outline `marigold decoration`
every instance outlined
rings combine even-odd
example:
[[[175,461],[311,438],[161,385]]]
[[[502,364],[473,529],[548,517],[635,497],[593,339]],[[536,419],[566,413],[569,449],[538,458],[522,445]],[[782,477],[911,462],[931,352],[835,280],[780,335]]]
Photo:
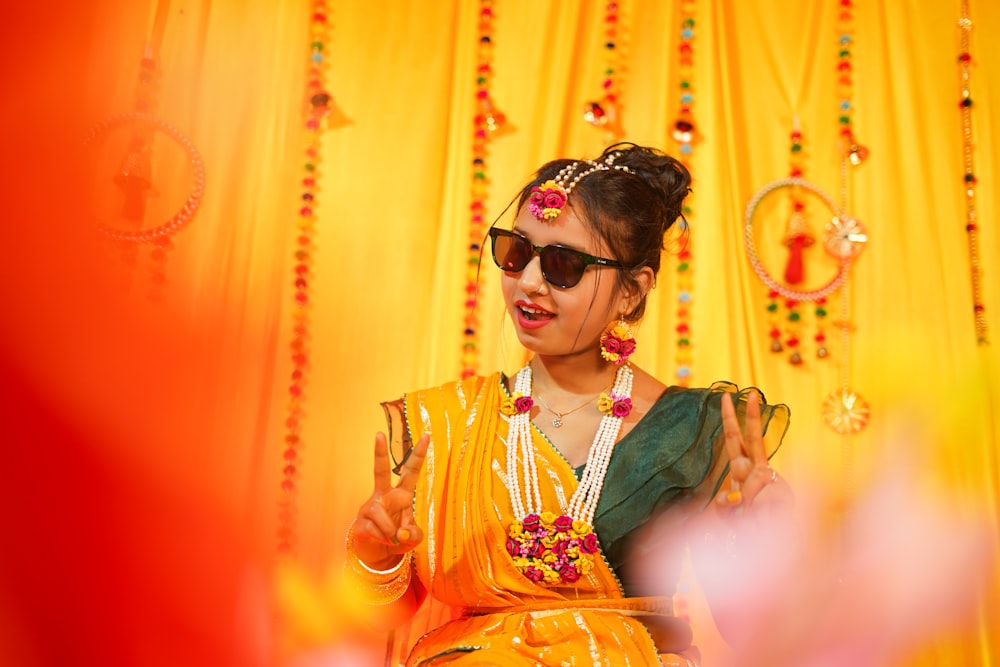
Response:
[[[974,146],[972,124],[973,101],[970,88],[971,68],[973,61],[971,53],[971,33],[973,26],[969,13],[969,0],[961,0],[961,16],[958,22],[960,33],[961,51],[957,59],[959,67],[961,95],[958,107],[960,111],[962,128],[963,170],[961,181],[964,193],[966,214],[964,227],[966,234],[969,251],[974,322],[977,344],[984,345],[988,343],[988,330],[981,283],[982,271],[980,265],[978,236],[979,228],[976,200],[976,190],[978,183],[974,167]]]
[[[543,512],[539,514],[529,514],[520,521],[514,521],[510,526],[506,545],[516,567],[529,579],[537,583],[551,585],[563,583],[572,584],[591,572],[594,566],[594,555],[599,549],[598,539],[589,523],[564,514],[558,516],[551,512]]]
[[[285,555],[294,555],[296,544],[297,500],[298,482],[301,477],[302,425],[305,414],[304,408],[310,368],[310,352],[309,343],[311,335],[309,283],[311,279],[316,230],[315,217],[318,169],[320,161],[320,140],[324,129],[332,125],[343,125],[342,120],[330,94],[324,90],[324,52],[329,30],[325,0],[314,0],[311,13],[304,129],[306,138],[300,200],[295,218],[297,233],[293,258],[292,337],[290,344],[291,377],[287,390],[288,394],[278,512],[278,552]]]
[[[528,210],[533,216],[542,221],[549,221],[555,219],[566,205],[569,195],[563,185],[553,180],[549,180],[538,186],[534,186],[529,197]]]
[[[619,320],[608,329],[602,336],[600,342],[602,358],[618,365],[625,364],[636,348],[636,343],[632,329],[625,320]]]

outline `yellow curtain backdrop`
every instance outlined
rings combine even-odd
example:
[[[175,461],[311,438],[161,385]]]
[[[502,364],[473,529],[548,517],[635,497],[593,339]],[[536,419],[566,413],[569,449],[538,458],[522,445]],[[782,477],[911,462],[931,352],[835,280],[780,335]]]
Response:
[[[972,113],[984,304],[994,344],[976,345],[965,217],[958,70],[960,1],[856,0],[854,14],[854,128],[872,156],[849,174],[850,212],[865,224],[870,239],[849,274],[850,386],[870,401],[871,422],[848,442],[822,423],[822,402],[843,384],[838,329],[840,291],[830,297],[830,359],[795,366],[769,351],[767,290],[754,274],[743,249],[743,210],[758,188],[789,173],[789,133],[796,117],[803,131],[805,177],[840,199],[836,72],[838,3],[756,0],[695,0],[693,92],[698,136],[693,152],[691,333],[693,385],[725,379],[758,386],[792,408],[793,424],[776,464],[794,485],[826,485],[833,500],[850,502],[897,466],[918,465],[918,480],[986,511],[995,548],[1000,475],[997,459],[1000,362],[1000,240],[997,235],[1000,57],[989,41],[1000,29],[1000,5],[973,0]],[[94,445],[97,458],[173,506],[181,496],[198,498],[248,546],[245,578],[234,584],[233,618],[216,619],[227,634],[254,590],[266,599],[275,538],[291,366],[293,269],[304,162],[311,2],[150,1],[93,5],[72,28],[85,35],[86,54],[66,54],[76,71],[73,129],[131,109],[142,46],[156,35],[161,72],[157,112],[191,138],[207,164],[205,200],[191,225],[174,236],[162,305],[145,304],[134,277],[131,311],[150,342],[185,352],[156,362],[160,377],[143,396],[92,388],[96,359],[73,348],[54,353],[30,332],[4,334],[32,380],[70,419],[123,425]],[[299,640],[337,642],[343,633],[336,614],[316,601],[337,565],[347,524],[370,491],[373,436],[385,424],[378,402],[457,377],[462,359],[480,2],[381,3],[328,0],[329,41],[324,50],[325,84],[346,121],[322,132],[309,291],[309,365],[296,496],[296,561],[306,573],[297,600],[316,614]],[[600,98],[606,62],[604,1],[493,0],[491,97],[509,124],[487,144],[486,219],[497,217],[536,166],[554,157],[597,155],[609,136],[582,120],[583,103]],[[617,77],[625,139],[677,152],[670,134],[678,103],[679,0],[620,0]],[[973,623],[921,646],[911,664],[991,665],[1000,658],[997,581],[984,580]],[[670,383],[676,370],[676,261],[667,256],[640,333],[636,362]],[[514,370],[523,360],[497,294],[497,272],[486,258],[479,278],[479,370]],[[783,222],[774,215],[754,220],[770,271],[781,271]],[[180,177],[158,185],[166,209],[188,189]],[[179,567],[197,569],[196,548]],[[696,633],[711,636],[710,622],[697,621]],[[259,657],[275,650],[255,639]],[[833,265],[811,264],[820,275]],[[95,176],[91,186],[113,188]]]

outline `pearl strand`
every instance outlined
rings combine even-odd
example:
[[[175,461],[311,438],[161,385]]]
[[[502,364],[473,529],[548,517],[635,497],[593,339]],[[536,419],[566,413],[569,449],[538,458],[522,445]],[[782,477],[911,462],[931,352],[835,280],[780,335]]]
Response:
[[[513,511],[517,518],[540,513],[542,504],[534,449],[531,433],[530,413],[525,410],[509,417],[509,430],[507,446],[507,483]],[[622,425],[622,418],[606,413],[601,421],[590,449],[581,479],[566,508],[566,513],[575,518],[591,523],[602,491],[612,452]],[[612,393],[619,398],[630,398],[634,375],[629,365],[624,365],[618,369]],[[525,366],[516,375],[514,393],[527,397],[531,397],[532,373],[530,366]],[[518,474],[518,451],[524,459],[523,475]],[[522,478],[525,493],[522,498]]]
[[[570,501],[568,511],[572,517],[591,523],[596,509],[610,462],[611,455],[621,428],[622,418],[607,413],[602,419],[590,451],[581,480]],[[632,388],[633,372],[629,366],[625,365],[619,368],[612,394],[618,397],[630,397]]]

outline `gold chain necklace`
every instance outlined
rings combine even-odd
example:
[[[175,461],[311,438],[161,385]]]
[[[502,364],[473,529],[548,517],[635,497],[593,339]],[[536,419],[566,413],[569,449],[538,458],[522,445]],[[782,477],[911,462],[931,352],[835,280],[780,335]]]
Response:
[[[540,396],[536,394],[534,397],[543,408],[555,415],[551,422],[554,428],[560,428],[563,424],[563,417],[583,408],[594,401],[603,393],[607,391],[606,389],[587,399],[582,403],[571,409],[563,412],[558,412],[548,406]]]

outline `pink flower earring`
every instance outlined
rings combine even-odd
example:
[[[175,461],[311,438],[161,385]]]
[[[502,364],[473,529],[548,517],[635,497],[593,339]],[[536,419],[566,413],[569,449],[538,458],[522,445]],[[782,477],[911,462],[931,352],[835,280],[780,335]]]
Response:
[[[626,363],[630,355],[635,351],[636,343],[634,336],[634,331],[627,321],[621,317],[608,327],[603,334],[600,341],[601,355],[604,359],[620,366]]]

